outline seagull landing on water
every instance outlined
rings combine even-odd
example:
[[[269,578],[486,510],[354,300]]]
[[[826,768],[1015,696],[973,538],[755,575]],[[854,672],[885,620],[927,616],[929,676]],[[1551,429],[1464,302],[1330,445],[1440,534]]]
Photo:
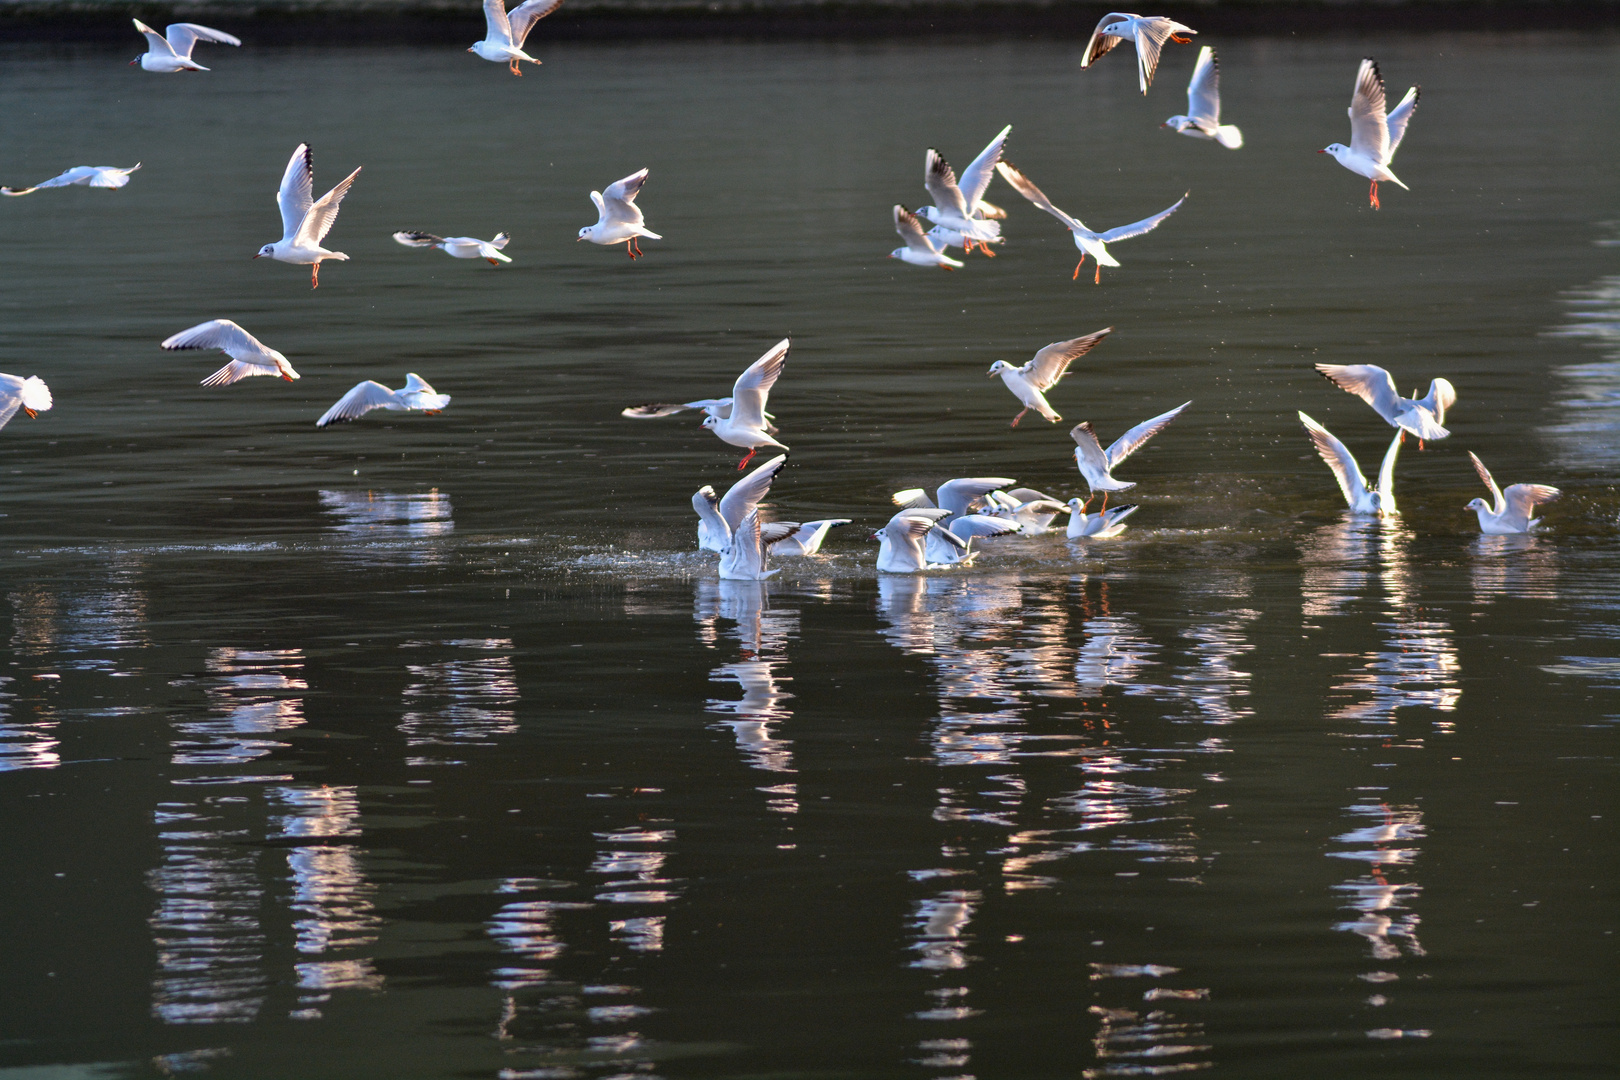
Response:
[[[1098,23],[1081,59],[1081,69],[1086,68],[1121,42],[1127,40],[1134,41],[1141,92],[1145,95],[1153,79],[1163,44],[1168,40],[1183,44],[1189,43],[1189,39],[1179,35],[1193,35],[1197,31],[1165,17],[1146,17],[1129,13],[1109,13]]]
[[[1398,430],[1386,452],[1380,468],[1376,487],[1370,487],[1356,460],[1347,447],[1324,427],[1300,410],[1298,416],[1320,456],[1333,472],[1352,514],[1382,517],[1398,514],[1393,489],[1393,473],[1397,457],[1406,434],[1404,429]]]
[[[107,166],[79,166],[71,168],[55,177],[23,189],[0,187],[0,195],[21,196],[43,189],[79,185],[95,188],[116,189],[128,185],[130,174],[142,167],[139,163],[127,169]]]
[[[31,418],[37,417],[37,413],[49,410],[53,403],[52,395],[44,382],[38,376],[22,377],[0,373],[0,428],[4,427],[20,409]]]
[[[699,549],[719,553],[724,552],[744,519],[755,510],[768,493],[774,480],[788,459],[784,453],[766,461],[731,486],[722,497],[708,484],[692,495],[692,506],[699,516],[698,537]]]
[[[940,529],[926,535],[925,554],[929,562],[945,566],[971,559],[968,543],[977,536],[994,536],[1023,531],[1023,524],[1016,519],[1000,518],[979,511],[994,508],[988,499],[992,492],[1014,488],[1018,481],[1003,477],[969,477],[948,480],[936,489],[937,503],[922,489],[907,489],[893,494],[892,502],[903,508],[902,512],[944,510],[944,514],[936,520]]]
[[[1016,427],[1027,412],[1033,409],[1050,422],[1059,422],[1062,418],[1050,405],[1043,394],[1063,378],[1072,362],[1087,353],[1114,330],[1110,327],[1084,336],[1053,343],[1038,351],[1031,361],[1016,367],[1003,361],[996,361],[987,372],[988,377],[1000,376],[1005,385],[1025,406],[1013,419],[1010,426]]]
[[[1483,499],[1473,499],[1464,508],[1476,511],[1482,534],[1518,534],[1531,532],[1542,520],[1531,516],[1537,505],[1553,501],[1561,497],[1562,493],[1558,488],[1537,484],[1514,484],[1503,490],[1498,487],[1490,472],[1479,458],[1470,451],[1469,456],[1478,474],[1491,493],[1494,505],[1487,505]]]
[[[915,266],[934,266],[948,271],[966,265],[944,254],[943,243],[937,246],[929,234],[925,233],[917,216],[897,203],[893,208],[895,230],[905,242],[903,246],[892,251],[889,256]]]
[[[193,23],[167,24],[164,36],[135,18],[133,25],[148,40],[148,51],[130,62],[131,66],[138,64],[144,71],[163,73],[211,70],[194,62],[190,57],[195,45],[199,41],[237,46],[242,42],[232,35]]]
[[[1200,51],[1188,88],[1188,109],[1186,115],[1171,116],[1160,127],[1170,128],[1183,135],[1217,142],[1229,149],[1240,149],[1243,143],[1241,131],[1235,126],[1220,124],[1219,71],[1215,50],[1205,45]]]
[[[512,75],[521,76],[520,61],[527,61],[538,65],[541,61],[525,53],[523,47],[526,38],[537,22],[557,9],[563,0],[529,0],[508,12],[505,8],[504,0],[484,0],[484,11],[486,19],[486,38],[478,42],[467,50],[489,61],[508,63]]]
[[[1190,405],[1190,401],[1178,407],[1133,427],[1104,451],[1089,422],[1082,422],[1070,430],[1071,437],[1076,443],[1075,458],[1078,468],[1088,485],[1090,493],[1082,510],[1099,489],[1105,493],[1101,510],[1106,510],[1108,493],[1133,488],[1136,483],[1116,480],[1111,471],[1179,416],[1182,411]]]
[[[1316,364],[1316,370],[1335,385],[1365,401],[1390,425],[1410,432],[1422,441],[1447,438],[1450,432],[1442,426],[1446,412],[1456,403],[1456,390],[1445,378],[1432,379],[1428,395],[1422,398],[1405,399],[1400,396],[1388,371],[1376,365],[1340,365]]]
[[[1110,539],[1118,536],[1127,528],[1124,519],[1135,513],[1138,508],[1136,504],[1119,505],[1111,509],[1104,509],[1094,514],[1087,514],[1084,509],[1085,504],[1079,498],[1071,498],[1066,504],[1071,514],[1066,533],[1069,539],[1089,538],[1094,539]]]
[[[1010,163],[1001,162],[996,165],[998,171],[1009,184],[1029,201],[1057,219],[1071,231],[1076,246],[1083,253],[1073,275],[1076,280],[1086,255],[1091,255],[1097,264],[1093,283],[1100,283],[1100,269],[1104,264],[1115,268],[1120,265],[1107,251],[1105,244],[1142,235],[1154,229],[1166,218],[1180,208],[1190,193],[1186,194],[1173,205],[1147,219],[1100,233],[1093,232],[1081,222],[1058,208],[1026,177]]]
[[[200,383],[205,386],[225,386],[252,376],[278,376],[288,382],[301,378],[281,353],[266,346],[233,321],[226,319],[214,319],[170,336],[159,344],[165,350],[221,350],[232,358],[231,362]]]
[[[492,265],[513,260],[502,251],[511,238],[504,232],[498,233],[490,242],[471,237],[440,237],[431,233],[411,231],[402,231],[392,234],[395,241],[407,247],[422,248],[436,248],[455,258],[462,259],[483,258]]]
[[[959,183],[953,170],[935,150],[930,147],[925,157],[925,187],[935,204],[918,208],[917,215],[955,235],[951,242],[970,254],[976,244],[988,257],[995,257],[988,245],[1001,242],[999,219],[1005,216],[1004,211],[982,201],[1011,129],[1008,124],[969,166]]]
[[[368,380],[357,384],[316,421],[316,427],[323,428],[334,423],[352,421],[377,408],[395,411],[419,411],[429,415],[437,414],[450,404],[450,396],[437,393],[431,385],[414,373],[409,373],[404,387],[396,391],[374,381]]]
[[[660,239],[664,238],[646,228],[644,215],[635,200],[646,180],[649,170],[645,168],[608,186],[605,192],[591,191],[590,198],[600,215],[596,224],[580,229],[576,242],[583,239],[599,245],[626,244],[626,252],[633,260],[641,257],[638,238]]]
[[[762,446],[770,446],[787,452],[789,448],[772,437],[769,431],[764,410],[769,391],[783,371],[790,345],[790,339],[783,339],[752,364],[739,376],[734,385],[729,416],[707,415],[700,425],[730,445],[749,448],[749,453],[739,462],[738,471],[742,470]]]
[[[1370,203],[1373,209],[1379,209],[1378,182],[1388,181],[1409,190],[1389,169],[1390,164],[1418,102],[1420,87],[1412,86],[1395,109],[1387,113],[1384,83],[1375,61],[1370,57],[1363,60],[1357,74],[1351,105],[1348,110],[1352,131],[1350,147],[1335,142],[1317,152],[1331,154],[1343,167],[1371,180]]]
[[[312,152],[307,144],[301,143],[294,151],[284,173],[276,198],[283,222],[283,238],[275,243],[264,245],[253,258],[269,257],[277,261],[312,266],[312,289],[317,288],[320,261],[330,259],[348,261],[349,255],[324,249],[321,244],[333,226],[342,200],[362,169],[358,168],[319,200],[312,200],[313,171]]]

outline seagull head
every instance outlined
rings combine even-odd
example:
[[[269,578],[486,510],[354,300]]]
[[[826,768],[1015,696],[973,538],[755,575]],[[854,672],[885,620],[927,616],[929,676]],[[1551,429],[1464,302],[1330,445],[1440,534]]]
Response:
[[[1184,130],[1192,121],[1185,115],[1178,114],[1169,118],[1160,125],[1163,128],[1169,128],[1174,130],[1179,133]]]
[[[129,66],[134,66],[140,64],[142,57],[138,56],[129,62]]]
[[[1481,498],[1473,498],[1465,507],[1465,509],[1472,510],[1478,513],[1486,512],[1490,509]]]
[[[699,425],[703,428],[713,430],[717,428],[720,422],[719,417],[712,415],[706,415]]]
[[[1110,23],[1096,31],[1097,36],[1107,35],[1134,39],[1133,20],[1127,20]]]
[[[992,364],[987,373],[987,377],[994,377],[1006,370],[1012,370],[1012,365],[998,360]]]
[[[592,225],[581,228],[575,242],[590,239],[596,226]]]
[[[1327,153],[1333,155],[1336,159],[1343,153],[1348,152],[1348,148],[1342,144],[1334,143],[1318,151],[1320,153]]]
[[[916,216],[923,218],[932,223],[937,223],[937,219],[938,209],[931,205],[926,206],[920,206],[915,212]]]
[[[272,257],[274,253],[274,244],[265,244],[252,258],[267,257]]]

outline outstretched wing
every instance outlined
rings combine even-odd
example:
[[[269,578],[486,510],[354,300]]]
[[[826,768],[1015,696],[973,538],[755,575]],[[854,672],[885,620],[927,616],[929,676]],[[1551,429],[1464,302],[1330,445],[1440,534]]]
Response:
[[[609,186],[603,193],[607,200],[617,200],[627,203],[633,203],[645,182],[650,169],[644,168],[637,172],[619,180]]]
[[[1144,95],[1152,82],[1159,62],[1163,44],[1178,30],[1185,33],[1196,33],[1167,18],[1153,17],[1144,19],[1139,18],[1136,24],[1135,48],[1137,57],[1140,89]]]
[[[367,380],[356,385],[341,398],[317,420],[316,425],[320,429],[333,423],[351,421],[356,419],[373,409],[397,403],[397,397],[394,391],[375,381]]]
[[[1190,405],[1190,401],[1167,412],[1143,422],[1130,429],[1110,446],[1106,453],[1109,469],[1115,468],[1145,443],[1164,429]]]
[[[1388,114],[1386,122],[1389,140],[1388,155],[1392,158],[1404,136],[1407,125],[1416,108],[1420,94],[1420,87],[1416,86],[1410,88],[1395,109]]]
[[[1469,457],[1477,473],[1490,492],[1493,500],[1493,512],[1499,515],[1506,509],[1506,502],[1503,493],[1494,480],[1489,470],[1477,456],[1470,450]]]
[[[1527,526],[1537,505],[1555,500],[1563,494],[1558,488],[1539,484],[1515,484],[1509,486],[1502,494],[1503,501],[1516,520],[1522,520]]]
[[[1092,426],[1089,421],[1083,421],[1070,430],[1070,434],[1077,446],[1076,457],[1083,473],[1090,475],[1106,476],[1111,466],[1108,454],[1103,450]]]
[[[1001,477],[973,477],[951,479],[937,489],[938,503],[955,515],[965,515],[975,500],[995,490],[1009,488],[1016,485],[1016,479]]]
[[[1172,206],[1148,218],[1129,225],[1114,228],[1100,234],[1099,239],[1106,244],[1141,235],[1153,230],[1164,220],[1179,209],[1190,195],[1189,191]]]
[[[511,38],[514,44],[521,48],[534,25],[541,19],[554,12],[560,5],[563,0],[527,0],[507,14]]]
[[[68,186],[80,183],[94,175],[96,170],[89,166],[76,166],[65,171],[57,176],[36,185],[31,190],[53,188]]]
[[[917,509],[931,510],[936,508],[934,502],[929,497],[924,489],[918,488],[900,490],[892,495],[892,502],[896,505],[908,510]]]
[[[226,319],[215,319],[197,325],[170,336],[159,344],[164,350],[221,350],[235,359],[252,359],[269,357],[270,351],[261,342],[233,321]],[[269,365],[274,370],[273,362]]]
[[[1213,47],[1203,46],[1200,51],[1188,87],[1188,117],[1211,129],[1219,126],[1220,109],[1218,61]]]
[[[484,0],[484,11],[486,18],[487,38],[509,45],[512,43],[511,27],[505,7],[504,0]]]
[[[1343,443],[1305,413],[1299,411],[1298,416],[1320,456],[1334,474],[1341,491],[1347,502],[1353,507],[1365,496],[1367,489],[1366,479],[1353,456]]]
[[[148,50],[159,55],[173,54],[174,50],[168,40],[138,19],[133,19],[134,27],[148,40]]]
[[[932,147],[925,154],[925,186],[935,206],[943,210],[955,213],[965,218],[969,216],[969,205],[958,185],[956,175],[949,165]]]
[[[1007,182],[1027,200],[1052,215],[1070,229],[1085,228],[1080,222],[1055,206],[1033,183],[1011,164],[1003,161],[997,163],[996,170]]]
[[[392,234],[394,239],[399,243],[405,246],[417,248],[429,247],[443,242],[444,238],[431,233],[412,231],[400,231]]]
[[[1386,370],[1376,365],[1340,365],[1316,364],[1316,370],[1339,388],[1360,398],[1370,405],[1389,423],[1395,424],[1400,398],[1392,378]]]
[[[121,169],[113,167],[95,167],[90,170],[92,174],[88,186],[95,188],[116,189],[128,185],[130,174],[142,167],[139,163],[128,169]]]
[[[318,244],[325,238],[332,228],[339,210],[339,206],[361,169],[357,169],[310,207],[298,236],[303,241]]]
[[[311,147],[302,142],[294,151],[285,170],[276,196],[283,223],[283,240],[291,240],[298,235],[313,201],[312,190],[313,165]]]
[[[1086,354],[1112,332],[1113,326],[1084,336],[1050,344],[1039,351],[1032,360],[1023,367],[1022,374],[1037,389],[1043,392],[1049,389],[1065,375],[1071,362]]]
[[[1431,383],[1428,394],[1423,398],[1417,400],[1417,404],[1432,413],[1437,423],[1443,426],[1448,410],[1456,404],[1457,396],[1454,386],[1446,378],[1435,378]]]
[[[1080,65],[1082,69],[1089,66],[1125,39],[1117,36],[1101,34],[1103,28],[1122,19],[1137,17],[1126,13],[1113,12],[1104,16],[1097,25],[1082,56]]]
[[[944,248],[935,246],[932,238],[924,230],[919,219],[902,205],[896,204],[893,208],[895,228],[907,247],[928,254],[939,254]]]
[[[1387,124],[1384,84],[1374,59],[1369,57],[1362,61],[1357,74],[1349,116],[1351,123],[1351,151],[1381,164],[1388,161],[1390,153],[1390,134]]]
[[[241,46],[241,40],[232,35],[194,23],[171,23],[166,26],[165,38],[176,54],[182,57],[190,58],[194,45],[199,41],[237,46]]]
[[[965,170],[960,179],[959,189],[970,214],[976,212],[994,174],[996,165],[1000,160],[1012,125],[1006,125]],[[993,213],[985,213],[987,219],[993,219]],[[994,213],[997,208],[990,208]]]
[[[729,532],[735,532],[743,519],[756,508],[769,492],[772,483],[785,464],[787,457],[784,453],[761,464],[732,486],[718,502],[718,513],[725,523]]]
[[[783,339],[752,364],[736,380],[733,390],[732,423],[748,427],[761,428],[765,424],[764,410],[769,391],[783,371],[790,345],[790,339]]]

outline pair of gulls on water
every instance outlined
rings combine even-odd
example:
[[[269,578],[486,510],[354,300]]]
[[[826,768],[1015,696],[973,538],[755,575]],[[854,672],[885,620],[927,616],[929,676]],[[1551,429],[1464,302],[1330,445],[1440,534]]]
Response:
[[[718,496],[712,486],[705,485],[692,496],[692,504],[699,517],[698,538],[699,549],[720,553],[719,577],[736,580],[763,580],[778,571],[768,568],[769,555],[816,555],[829,530],[850,523],[850,519],[824,519],[808,522],[761,522],[759,507],[788,458],[785,454],[767,460],[730,487],[724,496]]]
[[[170,336],[160,343],[161,348],[173,351],[198,350],[219,350],[231,357],[231,361],[200,383],[205,386],[226,386],[252,376],[276,376],[290,382],[301,377],[283,354],[265,345],[233,321],[216,318]],[[444,409],[452,399],[439,393],[413,372],[402,389],[392,390],[374,381],[363,381],[351,389],[316,422],[317,427],[355,419],[376,408],[396,411],[420,411],[433,415]]]

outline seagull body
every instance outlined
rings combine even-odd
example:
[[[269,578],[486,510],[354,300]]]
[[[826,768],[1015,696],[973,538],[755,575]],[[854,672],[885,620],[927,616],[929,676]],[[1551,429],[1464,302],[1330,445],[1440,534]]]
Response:
[[[1136,483],[1117,480],[1111,472],[1140,447],[1170,424],[1191,402],[1178,407],[1135,426],[1129,430],[1104,451],[1088,421],[1075,426],[1070,433],[1076,444],[1075,459],[1092,495],[1099,490],[1104,492],[1103,510],[1107,508],[1107,493],[1132,489]]]
[[[114,189],[127,185],[130,174],[142,167],[138,164],[127,169],[107,166],[77,166],[69,169],[55,177],[23,189],[0,187],[0,194],[8,196],[21,196],[43,189],[79,185],[95,188]]]
[[[1214,49],[1205,45],[1200,51],[1188,89],[1188,109],[1185,115],[1172,116],[1161,125],[1189,137],[1215,141],[1229,149],[1238,149],[1244,144],[1241,132],[1236,126],[1220,124],[1219,73],[1218,63]]]
[[[462,259],[482,258],[493,264],[513,261],[501,251],[508,243],[511,237],[505,232],[498,233],[490,242],[471,237],[441,237],[430,233],[411,231],[402,231],[392,234],[395,240],[404,246],[419,248],[436,248],[455,258]]]
[[[1073,275],[1076,279],[1087,254],[1094,258],[1097,268],[1093,282],[1100,282],[1100,268],[1105,265],[1116,268],[1120,265],[1107,251],[1105,244],[1142,235],[1154,229],[1165,219],[1181,207],[1188,195],[1186,194],[1173,205],[1147,219],[1100,233],[1094,232],[1077,219],[1058,208],[1031,182],[1015,167],[1005,162],[998,162],[997,170],[1009,184],[1029,201],[1057,219],[1071,231],[1076,247],[1083,253]]]
[[[254,258],[269,257],[277,261],[312,266],[312,288],[318,288],[319,265],[324,260],[349,261],[346,254],[325,249],[321,243],[332,228],[339,210],[339,205],[361,170],[357,168],[345,179],[318,200],[312,198],[313,172],[312,153],[308,145],[301,143],[294,151],[285,170],[276,198],[283,222],[283,238],[275,243],[263,246]]]
[[[1465,508],[1476,511],[1481,532],[1485,534],[1521,534],[1531,532],[1542,520],[1531,516],[1537,505],[1558,499],[1563,494],[1558,488],[1539,484],[1514,484],[1504,490],[1499,488],[1487,468],[1477,456],[1470,452],[1469,456],[1478,474],[1491,493],[1494,505],[1487,505],[1485,501],[1477,498],[1470,501]]]
[[[971,164],[959,183],[953,170],[937,151],[930,147],[925,156],[925,186],[934,204],[918,208],[917,215],[960,235],[964,252],[970,252],[974,244],[1000,243],[1000,221],[985,212],[982,198],[993,176],[1011,128],[1008,124]],[[985,254],[993,256],[989,248],[984,247]]]
[[[937,245],[924,230],[917,216],[897,203],[893,208],[895,230],[902,238],[905,245],[891,252],[889,257],[898,259],[911,265],[938,267],[945,270],[960,268],[966,264],[944,254],[943,247]]]
[[[1024,406],[1010,423],[1014,428],[1032,408],[1051,423],[1063,419],[1048,403],[1044,394],[1063,378],[1072,362],[1087,353],[1111,333],[1113,328],[1109,327],[1091,334],[1050,344],[1037,352],[1032,360],[1016,367],[1003,361],[995,361],[986,374],[992,377],[999,375],[1005,385]]]
[[[767,494],[774,479],[787,460],[786,455],[779,455],[761,464],[731,486],[723,497],[717,495],[712,486],[706,485],[693,495],[692,504],[699,517],[698,536],[699,549],[721,553],[729,546],[733,535],[747,516],[754,511]]]
[[[981,515],[1009,519],[1021,524],[1023,535],[1041,535],[1048,531],[1052,521],[1065,508],[1063,503],[1033,489],[1025,488],[1016,488],[1010,491],[995,490],[985,496],[986,506],[980,511]]]
[[[1331,154],[1342,166],[1370,180],[1370,204],[1374,210],[1380,206],[1377,190],[1379,181],[1388,181],[1408,189],[1389,168],[1390,164],[1418,102],[1420,87],[1412,86],[1395,109],[1387,113],[1384,83],[1375,61],[1370,57],[1362,60],[1356,79],[1351,106],[1347,109],[1353,130],[1350,147],[1335,142],[1318,152]]]
[[[368,380],[357,384],[316,421],[316,426],[321,429],[333,423],[356,420],[369,411],[379,408],[394,411],[419,411],[432,415],[441,412],[451,400],[450,396],[437,393],[432,386],[415,374],[409,373],[404,387],[396,391],[374,381]]]
[[[626,252],[633,260],[640,257],[638,238],[662,239],[661,235],[647,230],[643,213],[635,201],[650,171],[645,168],[608,186],[605,192],[591,191],[590,197],[600,216],[596,224],[582,228],[576,240],[586,240],[599,245],[626,244]]]
[[[713,431],[722,441],[734,446],[748,448],[749,452],[738,465],[739,470],[745,467],[760,447],[769,446],[785,451],[789,448],[772,437],[766,420],[765,407],[769,391],[784,369],[791,339],[783,339],[747,368],[734,383],[730,412],[727,416],[707,415],[700,426]]]
[[[170,336],[160,343],[161,348],[172,351],[191,350],[221,350],[232,358],[231,362],[200,382],[205,386],[226,386],[251,376],[278,376],[288,382],[301,378],[281,353],[266,346],[233,321],[226,319],[214,319]]]
[[[808,556],[817,554],[825,538],[832,528],[840,527],[851,523],[851,519],[822,519],[801,524],[791,535],[769,546],[772,554],[782,556]]]
[[[193,23],[173,23],[166,26],[165,36],[160,34],[136,18],[133,25],[148,40],[148,51],[129,63],[150,72],[167,73],[211,70],[194,62],[190,57],[195,45],[199,41],[237,46],[242,42],[232,35]]]
[[[0,428],[4,427],[19,410],[25,411],[30,418],[52,407],[53,398],[46,384],[38,376],[22,377],[0,373]]]
[[[937,524],[940,518],[949,516],[949,511],[938,508],[907,508],[894,515],[883,529],[872,535],[881,544],[876,567],[881,572],[908,573],[947,568],[967,553],[967,545],[953,534],[947,537],[951,550],[961,554],[950,562],[930,561],[924,540],[945,532]]]
[[[1316,364],[1316,370],[1335,385],[1367,402],[1390,425],[1408,431],[1423,441],[1447,438],[1450,433],[1442,424],[1445,413],[1456,401],[1456,392],[1451,383],[1444,378],[1432,380],[1429,393],[1425,398],[1413,400],[1400,397],[1389,371],[1375,365],[1340,365]]]
[[[1165,17],[1146,17],[1129,13],[1109,13],[1098,23],[1082,57],[1081,69],[1088,67],[1122,41],[1129,40],[1134,42],[1141,93],[1145,95],[1153,79],[1163,45],[1166,40],[1187,44],[1187,38],[1179,36],[1197,34],[1193,29]]]
[[[1301,411],[1298,416],[1320,456],[1333,472],[1352,514],[1383,517],[1398,514],[1393,489],[1393,474],[1397,456],[1405,437],[1405,429],[1398,430],[1385,455],[1379,471],[1377,487],[1370,487],[1356,460],[1345,445],[1325,428]]]
[[[1071,512],[1066,534],[1069,539],[1089,538],[1098,539],[1115,538],[1127,528],[1124,519],[1134,513],[1139,507],[1135,504],[1126,504],[1102,510],[1095,514],[1084,513],[1084,503],[1075,497],[1066,504]]]
[[[721,555],[718,575],[725,580],[764,580],[779,571],[768,568],[769,526],[762,526],[756,509],[749,512],[739,524]]]
[[[963,542],[975,535],[993,535],[1022,530],[1017,522],[976,514],[977,510],[983,508],[987,496],[994,491],[1013,488],[1017,483],[1015,479],[1000,477],[954,478],[936,488],[937,503],[922,489],[907,489],[893,494],[892,501],[905,510],[928,510],[941,509],[946,512],[935,520],[939,526],[938,532],[926,534],[926,553],[928,561],[946,566],[959,561],[969,554]],[[987,531],[979,534],[980,523],[974,523],[959,531],[955,527],[957,521],[969,517],[981,518]],[[949,530],[952,536],[939,535]]]
[[[527,61],[538,65],[541,61],[523,52],[524,42],[535,24],[560,6],[561,0],[529,0],[508,12],[505,8],[504,0],[484,0],[484,11],[486,19],[486,37],[466,50],[490,61],[507,63],[513,75],[521,76],[520,61]]]

